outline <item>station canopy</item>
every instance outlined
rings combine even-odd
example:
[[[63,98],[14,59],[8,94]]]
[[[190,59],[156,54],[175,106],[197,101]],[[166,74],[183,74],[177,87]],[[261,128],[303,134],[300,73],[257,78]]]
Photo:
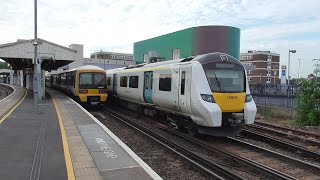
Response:
[[[43,60],[41,67],[44,70],[53,70],[66,65],[76,60],[79,55],[76,50],[56,44],[42,39],[38,39],[38,56]],[[0,44],[0,58],[10,64],[14,70],[21,70],[27,68],[33,68],[34,48],[33,44],[34,40],[32,39],[28,40],[24,40],[18,39],[17,42],[10,43],[4,44]]]

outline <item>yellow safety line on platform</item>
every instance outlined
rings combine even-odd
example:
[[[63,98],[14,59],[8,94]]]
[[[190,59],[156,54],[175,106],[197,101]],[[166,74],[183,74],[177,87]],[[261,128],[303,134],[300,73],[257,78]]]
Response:
[[[6,120],[7,117],[11,115],[14,110],[22,103],[25,98],[27,94],[27,92],[28,91],[24,90],[25,91],[25,95],[24,96],[11,110],[0,120],[0,124],[2,124],[3,121]]]
[[[74,172],[72,163],[69,149],[68,144],[64,127],[62,120],[61,115],[56,102],[55,100],[56,99],[52,97],[53,102],[56,110],[59,122],[62,138],[64,153],[65,161],[67,170],[68,180],[75,180]]]

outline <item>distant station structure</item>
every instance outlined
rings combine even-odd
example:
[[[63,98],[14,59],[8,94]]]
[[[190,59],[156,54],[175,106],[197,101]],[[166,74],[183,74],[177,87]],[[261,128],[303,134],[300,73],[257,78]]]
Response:
[[[220,52],[230,54],[239,60],[240,54],[240,29],[235,27],[227,26],[201,26],[197,27],[194,27],[171,33],[134,43],[134,61],[138,64],[146,62],[155,62],[175,59],[184,58],[191,56],[199,55],[214,52]]]
[[[111,69],[123,67],[125,67],[129,65],[134,65],[135,63],[133,60],[133,55],[128,53],[124,53],[110,52],[98,51],[100,52],[95,52],[90,55],[90,58],[83,58],[79,60],[73,62],[68,65],[69,66],[64,68],[67,69],[72,69],[85,65],[93,65],[97,66],[106,70]]]
[[[10,64],[13,70],[10,73],[10,83],[22,86],[32,90],[33,88],[33,79],[34,73],[33,69],[34,53],[34,39],[26,40],[22,39],[18,39],[16,42],[8,43],[0,45],[0,58]],[[71,44],[69,47],[65,47],[40,38],[39,38],[37,42],[38,52],[38,56],[37,63],[41,62],[42,78],[41,86],[44,87],[44,72],[53,70],[70,63],[78,59],[83,57],[83,45]]]
[[[245,53],[241,53],[240,60],[242,64],[246,67],[248,67],[247,70],[248,80],[250,84],[279,84],[280,82],[279,76],[280,60],[280,54],[271,52],[272,51],[261,51],[251,50]]]
[[[43,90],[45,85],[44,78],[46,71],[53,71],[57,70],[59,71],[71,69],[86,65],[94,65],[106,69],[110,69],[124,67],[135,64],[132,54],[109,52],[96,52],[91,54],[90,58],[83,58],[83,44],[72,44],[67,47],[42,39],[38,38],[37,45],[38,57],[37,61],[41,61],[41,86]],[[4,70],[0,71],[0,81],[3,82],[22,86],[33,91],[34,69],[33,63],[34,59],[34,50],[33,39],[27,40],[19,39],[15,42],[0,45],[0,58],[11,65],[12,69],[10,70]]]

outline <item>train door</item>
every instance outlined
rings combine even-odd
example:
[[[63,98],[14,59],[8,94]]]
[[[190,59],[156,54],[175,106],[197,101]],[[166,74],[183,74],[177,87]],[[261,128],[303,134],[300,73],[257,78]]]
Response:
[[[152,97],[153,81],[153,72],[151,71],[152,72],[148,71],[150,72],[145,72],[144,75],[144,99],[146,103],[153,103]]]
[[[113,91],[114,95],[117,95],[115,96],[119,95],[117,93],[117,75],[115,74],[113,74]]]
[[[179,83],[179,106],[182,112],[187,113],[191,112],[190,111],[190,103],[191,85],[191,66],[189,65],[181,65],[179,70],[180,74]]]

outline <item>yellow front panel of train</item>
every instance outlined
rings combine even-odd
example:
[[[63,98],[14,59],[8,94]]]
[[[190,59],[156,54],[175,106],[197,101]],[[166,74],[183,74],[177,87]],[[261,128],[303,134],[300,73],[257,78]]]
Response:
[[[105,102],[107,99],[107,93],[99,93],[99,89],[86,89],[89,91],[85,94],[80,94],[79,92],[79,97],[82,103],[83,102],[87,102],[88,100],[88,96],[99,96],[100,98],[100,102]]]
[[[242,93],[213,93],[213,96],[215,101],[218,105],[221,108],[222,112],[239,112],[243,111],[245,103],[246,95],[246,93],[244,92]]]

